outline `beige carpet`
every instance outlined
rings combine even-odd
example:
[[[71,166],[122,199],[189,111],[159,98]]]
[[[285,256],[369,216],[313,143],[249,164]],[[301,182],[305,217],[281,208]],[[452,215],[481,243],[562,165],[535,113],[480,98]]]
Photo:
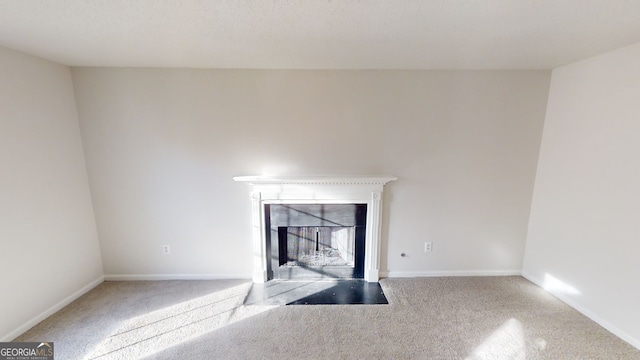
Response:
[[[55,341],[56,359],[378,359],[640,359],[640,352],[535,285],[520,277],[466,277],[452,278],[385,279],[380,282],[391,305],[248,306],[241,305],[250,287],[249,281],[196,281],[106,282],[21,336],[16,341]]]

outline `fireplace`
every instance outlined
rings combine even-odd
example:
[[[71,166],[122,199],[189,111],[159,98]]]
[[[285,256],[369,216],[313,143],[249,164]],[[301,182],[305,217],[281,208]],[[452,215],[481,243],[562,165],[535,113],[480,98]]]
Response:
[[[289,280],[294,279],[317,279],[322,278],[343,279],[364,278],[364,270],[366,223],[366,204],[264,204],[265,227],[270,230],[266,233],[266,252],[271,255],[267,265],[267,279]]]
[[[380,251],[382,227],[382,201],[383,187],[386,183],[398,179],[390,176],[379,177],[344,176],[340,177],[317,176],[311,177],[285,177],[241,176],[233,180],[249,183],[251,190],[253,237],[254,282],[259,283],[272,279],[287,278],[282,272],[287,271],[313,271],[320,267],[323,272],[331,277],[363,278],[370,283],[379,281]],[[327,265],[328,260],[342,261],[349,264],[349,250],[353,250],[353,264]],[[297,245],[298,250],[289,249],[289,243],[302,242]],[[353,245],[346,239],[353,234]],[[315,253],[304,250],[308,245]],[[302,254],[298,251],[301,246],[306,253]]]

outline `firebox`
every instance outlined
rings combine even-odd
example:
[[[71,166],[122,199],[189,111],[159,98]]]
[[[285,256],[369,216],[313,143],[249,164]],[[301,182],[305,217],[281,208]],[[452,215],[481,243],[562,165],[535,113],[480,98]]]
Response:
[[[354,266],[355,262],[355,227],[332,226],[314,227],[283,227],[278,227],[279,255],[279,265],[296,266]]]
[[[270,230],[267,235],[267,253],[271,254],[271,259],[266,266],[269,279],[307,279],[330,278],[347,279],[364,277],[364,264],[367,204],[265,204],[265,223]]]

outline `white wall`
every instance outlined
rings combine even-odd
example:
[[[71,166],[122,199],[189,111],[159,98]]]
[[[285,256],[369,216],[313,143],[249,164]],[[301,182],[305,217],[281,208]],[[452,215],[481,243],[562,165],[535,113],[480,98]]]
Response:
[[[553,70],[549,99],[533,201],[523,270],[527,277],[541,284],[640,349],[640,286],[637,278],[640,272],[640,193],[637,188],[640,183],[640,66],[640,43],[596,57]]]
[[[550,78],[549,71],[274,71],[74,68],[72,72],[106,275],[127,279],[127,275],[190,274],[216,277],[251,276],[250,201],[247,185],[233,182],[232,176],[267,173],[296,175],[313,174],[397,175],[401,179],[386,186],[382,268],[394,276],[451,273],[519,273],[521,269],[531,197]],[[433,241],[433,253],[425,254],[422,249],[424,240]],[[169,257],[160,252],[162,243],[173,247]]]
[[[90,196],[71,79],[69,68],[0,47],[0,282],[2,286],[0,300],[1,317],[0,328],[0,341],[9,341],[84,291],[100,282],[103,274],[95,223]]]

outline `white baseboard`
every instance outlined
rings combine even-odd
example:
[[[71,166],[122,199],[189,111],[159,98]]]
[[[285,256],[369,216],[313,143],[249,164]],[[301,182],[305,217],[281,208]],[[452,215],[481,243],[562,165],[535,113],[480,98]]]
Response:
[[[40,314],[34,317],[18,328],[6,335],[0,338],[0,342],[8,342],[13,340],[44,320],[71,303],[94,288],[104,282],[104,276],[101,276],[94,280],[77,291],[57,303]]]
[[[551,291],[545,290],[563,302],[570,306],[595,322],[613,334],[640,350],[640,340],[633,337],[598,316],[588,309],[563,294]],[[523,271],[521,276],[544,289],[544,281],[535,277],[530,274]]]
[[[248,273],[246,274],[173,274],[113,274],[104,276],[105,281],[149,281],[172,280],[215,280],[238,279],[252,279],[252,274]]]
[[[472,276],[521,276],[521,270],[476,270],[474,271],[395,271],[381,272],[381,277],[396,278],[419,277],[449,277]]]

